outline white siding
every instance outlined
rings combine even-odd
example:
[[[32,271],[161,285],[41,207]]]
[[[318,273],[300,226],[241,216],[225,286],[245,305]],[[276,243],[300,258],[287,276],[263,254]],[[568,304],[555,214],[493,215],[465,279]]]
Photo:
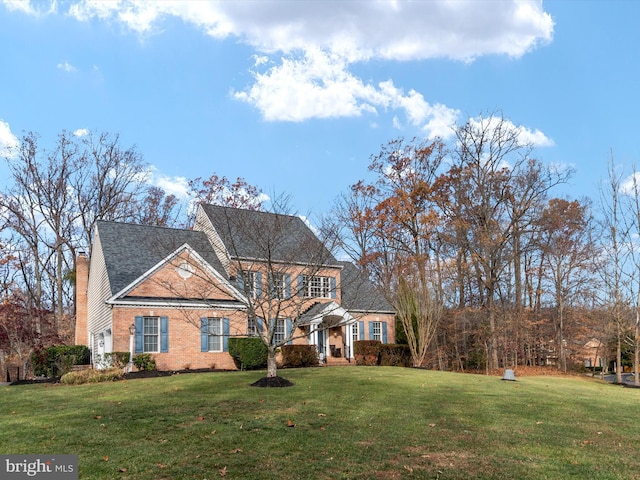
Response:
[[[104,302],[111,297],[111,292],[104,258],[98,232],[96,232],[90,263],[87,302],[87,320],[88,342],[93,340],[93,344],[87,343],[94,354],[98,352],[97,344],[99,333],[103,332],[107,329],[112,329],[112,319],[111,308]]]
[[[230,264],[231,262],[229,254],[225,247],[223,242],[211,223],[209,217],[205,214],[203,209],[199,206],[197,213],[193,230],[204,232],[208,238],[218,258],[228,274],[230,274]]]

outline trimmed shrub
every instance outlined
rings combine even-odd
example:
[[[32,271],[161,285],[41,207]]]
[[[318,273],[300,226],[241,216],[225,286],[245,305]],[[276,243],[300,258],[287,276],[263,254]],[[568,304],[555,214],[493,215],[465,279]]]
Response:
[[[62,345],[57,345],[44,348],[34,352],[31,357],[31,361],[34,375],[39,376],[45,376],[49,378],[57,378],[70,371],[73,365],[85,365],[90,363],[90,351],[88,347],[83,345],[74,345],[70,346]]]
[[[382,343],[378,340],[361,340],[354,342],[354,355],[357,365],[372,366],[376,366],[380,364],[380,356]]]
[[[246,338],[229,338],[228,342],[229,352],[234,360],[236,367],[242,370],[252,370],[265,368],[267,363],[268,350],[261,339],[256,337],[248,337]]]
[[[292,368],[318,366],[319,364],[319,358],[317,350],[314,345],[285,345],[281,347],[283,367],[294,367]]]
[[[144,354],[139,354],[133,357],[133,363],[138,370],[152,371],[157,369],[155,359],[148,353],[142,353]]]
[[[380,348],[380,366],[393,366],[408,367],[412,366],[412,361],[410,349],[408,345],[390,344],[382,344]]]
[[[119,380],[123,378],[123,373],[122,368],[110,368],[112,369],[100,370],[88,369],[79,371],[69,372],[63,375],[60,380],[61,384],[76,385],[88,383],[95,383]]]

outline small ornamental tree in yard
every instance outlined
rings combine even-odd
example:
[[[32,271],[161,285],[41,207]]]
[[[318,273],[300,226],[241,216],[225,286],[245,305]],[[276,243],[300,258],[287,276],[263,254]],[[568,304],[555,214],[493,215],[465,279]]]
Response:
[[[395,304],[397,311],[397,317],[404,331],[410,351],[414,368],[422,366],[427,354],[430,345],[435,335],[444,311],[444,307],[427,285],[420,281],[413,281],[405,277],[401,277],[397,288]]]
[[[362,279],[344,274],[345,266],[336,260],[331,252],[334,236],[332,232],[324,236],[316,235],[301,217],[292,215],[239,208],[201,204],[196,215],[194,232],[207,232],[215,251],[215,258],[210,253],[206,265],[193,251],[177,254],[171,261],[175,269],[191,279],[186,283],[177,276],[161,277],[162,287],[174,298],[188,299],[200,305],[199,309],[184,308],[182,313],[186,321],[200,329],[203,351],[231,351],[233,337],[252,337],[259,340],[266,351],[267,376],[259,382],[259,386],[284,386],[288,383],[277,376],[278,360],[283,352],[283,347],[302,344],[309,346],[303,339],[312,338],[312,345],[324,338],[322,349],[326,350],[331,344],[323,332],[327,329],[354,323],[356,319],[341,306],[345,284],[359,285]],[[349,288],[349,301],[366,296],[364,289]],[[223,315],[200,319],[203,311],[225,311]],[[209,337],[216,346],[215,350],[208,345]],[[171,247],[163,251],[174,251]],[[305,357],[304,364],[310,361]]]
[[[267,385],[279,385],[283,383],[278,380],[276,359],[280,348],[293,342],[295,338],[307,336],[313,329],[305,320],[304,312],[321,298],[335,298],[337,289],[336,277],[340,271],[338,263],[330,252],[328,239],[319,239],[305,224],[301,218],[296,216],[221,207],[206,206],[217,230],[227,248],[230,258],[230,269],[232,277],[243,294],[243,307],[248,317],[248,332],[241,332],[259,337],[267,349],[267,376],[263,383]]]

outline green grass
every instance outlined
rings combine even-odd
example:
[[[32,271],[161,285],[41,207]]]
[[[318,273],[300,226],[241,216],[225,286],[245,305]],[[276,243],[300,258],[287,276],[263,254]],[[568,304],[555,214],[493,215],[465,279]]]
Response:
[[[265,390],[248,386],[265,372],[206,373],[75,386],[33,385],[0,387],[0,449],[1,453],[78,454],[81,479],[275,479],[392,479],[396,478],[483,479],[640,479],[640,389],[624,388],[585,378],[519,377],[517,382],[502,382],[500,378],[398,368],[355,367],[284,370],[279,373],[296,384],[290,388]]]

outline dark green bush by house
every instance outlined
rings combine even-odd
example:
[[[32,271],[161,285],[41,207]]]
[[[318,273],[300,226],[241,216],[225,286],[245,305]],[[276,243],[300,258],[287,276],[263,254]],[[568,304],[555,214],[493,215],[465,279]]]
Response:
[[[152,358],[151,354],[143,353],[144,354],[139,354],[133,357],[133,363],[138,370],[152,371],[157,369],[155,359]]]
[[[50,378],[57,378],[70,371],[73,365],[85,365],[90,363],[90,351],[88,347],[83,345],[73,345],[71,346],[61,345],[47,347],[36,351],[31,355],[31,362],[34,374],[37,376],[46,376]]]
[[[285,345],[281,347],[283,367],[291,367],[295,368],[316,366],[319,365],[319,361],[317,349],[314,345]]]
[[[378,366],[379,362],[382,343],[378,340],[361,340],[354,342],[354,354],[357,365]]]
[[[410,349],[408,345],[390,344],[382,344],[380,347],[380,353],[379,364],[382,366],[393,366],[408,367],[412,366],[412,359]]]
[[[228,345],[230,354],[234,360],[237,367],[241,370],[251,370],[260,369],[266,367],[268,351],[266,347],[260,338],[252,337],[246,338],[229,338]]]

